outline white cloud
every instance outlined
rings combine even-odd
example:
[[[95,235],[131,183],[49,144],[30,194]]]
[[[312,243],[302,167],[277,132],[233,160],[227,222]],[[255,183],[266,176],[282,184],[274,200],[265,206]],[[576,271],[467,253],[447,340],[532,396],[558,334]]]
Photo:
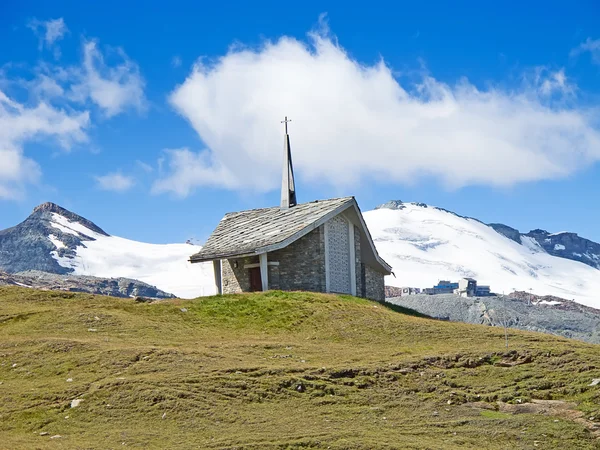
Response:
[[[100,108],[108,118],[123,112],[127,109],[132,107],[140,111],[144,110],[146,102],[144,94],[144,81],[140,74],[138,66],[120,49],[116,51],[122,59],[122,64],[110,66],[105,63],[103,54],[99,50],[95,41],[85,41],[83,47],[83,61],[81,71],[75,71],[75,76],[79,78],[79,82],[71,86],[70,98],[77,101],[82,101],[88,98]]]
[[[75,144],[88,141],[87,130],[90,125],[90,111],[98,110],[104,116],[111,117],[132,107],[141,110],[145,107],[144,82],[137,67],[121,49],[107,49],[107,58],[111,57],[109,65],[94,41],[83,41],[83,62],[78,66],[61,66],[44,62],[39,63],[27,79],[21,69],[17,76],[9,77],[13,69],[11,64],[4,65],[0,71],[0,199],[15,199],[23,196],[27,184],[37,183],[41,176],[41,168],[35,161],[25,155],[26,143],[33,141],[48,141],[59,145],[67,151]],[[53,45],[66,31],[58,25],[64,21],[50,21],[57,24],[44,23],[44,42]],[[127,177],[113,179],[112,189],[122,190],[127,189]],[[14,93],[27,94],[18,98],[28,98],[27,102],[16,101]],[[99,177],[98,183],[102,183],[105,177]],[[41,29],[41,21],[35,29]],[[115,55],[120,59],[113,63]]]
[[[575,94],[576,86],[569,81],[565,73],[564,68],[556,71],[552,71],[545,67],[537,67],[534,71],[535,74],[533,87],[537,87],[539,93],[543,96],[551,96],[555,95],[564,96],[571,96]]]
[[[217,185],[232,189],[241,188],[244,184],[242,179],[238,179],[230,170],[216,162],[210,160],[211,156],[208,152],[199,153],[195,153],[186,148],[165,150],[170,174],[156,181],[153,186],[152,191],[154,193],[172,192],[178,196],[183,197],[188,196],[193,187],[201,184],[206,185]],[[165,159],[160,158],[158,162],[159,168],[159,172],[162,172]]]
[[[94,177],[96,179],[97,185],[100,189],[109,191],[122,192],[129,190],[130,188],[134,186],[135,182],[134,178],[130,176],[126,176],[119,172],[114,172],[102,176],[98,176]]]
[[[342,188],[373,180],[395,183],[413,183],[427,177],[433,177],[451,188],[473,185],[509,186],[518,183],[564,177],[600,159],[600,134],[594,126],[594,112],[571,106],[560,97],[576,87],[568,83],[563,69],[556,72],[541,70],[533,83],[527,82],[514,91],[491,86],[482,90],[465,79],[451,86],[425,74],[414,84],[400,82],[383,60],[370,66],[354,61],[335,40],[326,35],[326,30],[310,34],[309,44],[286,37],[256,49],[232,47],[226,55],[211,63],[197,62],[188,78],[170,94],[170,103],[191,124],[208,148],[200,152],[182,149],[166,152],[165,171],[154,184],[154,192],[172,192],[183,197],[199,186],[214,186],[263,192],[278,188],[283,142],[280,121],[285,114],[294,119],[290,129],[295,169],[301,179]]]
[[[0,199],[13,199],[22,197],[26,183],[35,183],[39,180],[41,173],[39,165],[34,161],[24,155],[23,147],[27,141],[45,138],[57,141],[60,146],[68,150],[74,144],[87,141],[86,129],[89,125],[89,115],[87,111],[81,112],[72,112],[56,108],[42,101],[34,106],[26,106],[9,98],[4,92],[0,91]]]
[[[587,38],[587,40],[571,51],[571,56],[574,57],[579,55],[583,53],[589,52],[591,56],[592,62],[596,64],[600,64],[600,39],[594,40]]]
[[[34,19],[29,22],[27,26],[33,31],[38,38],[39,42],[39,50],[46,48],[53,51],[56,58],[60,57],[60,51],[55,43],[63,38],[68,31],[68,29],[63,19],[64,18],[59,18],[46,21],[41,21],[37,19]]]

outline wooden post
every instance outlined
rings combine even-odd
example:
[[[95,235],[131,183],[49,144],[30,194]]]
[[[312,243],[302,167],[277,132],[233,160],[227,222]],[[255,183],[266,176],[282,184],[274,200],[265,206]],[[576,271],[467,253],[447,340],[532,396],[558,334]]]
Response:
[[[263,253],[259,255],[260,272],[261,276],[262,288],[263,291],[267,291],[269,289],[268,276],[268,266],[267,253]]]

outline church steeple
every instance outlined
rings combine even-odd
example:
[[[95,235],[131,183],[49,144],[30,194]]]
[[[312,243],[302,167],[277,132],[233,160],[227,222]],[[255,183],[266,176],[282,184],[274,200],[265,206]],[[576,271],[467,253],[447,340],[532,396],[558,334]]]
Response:
[[[284,151],[283,168],[281,194],[281,199],[280,208],[284,210],[297,205],[292,159],[290,143],[287,124],[292,121],[286,117],[284,121],[280,122],[285,124]]]

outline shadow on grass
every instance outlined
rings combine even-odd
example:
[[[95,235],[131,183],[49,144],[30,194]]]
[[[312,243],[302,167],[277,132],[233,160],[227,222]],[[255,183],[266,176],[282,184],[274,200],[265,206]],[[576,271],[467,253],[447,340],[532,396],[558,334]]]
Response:
[[[386,302],[382,302],[381,305],[395,312],[415,317],[430,319],[435,320],[441,320],[421,313],[415,310],[390,303]]]

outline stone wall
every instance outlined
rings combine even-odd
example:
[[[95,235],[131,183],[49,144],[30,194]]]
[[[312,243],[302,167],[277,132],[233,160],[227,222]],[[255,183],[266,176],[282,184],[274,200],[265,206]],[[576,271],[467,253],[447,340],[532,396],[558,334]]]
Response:
[[[244,268],[245,264],[258,263],[258,256],[232,259],[222,261],[222,278],[223,294],[232,294],[244,292],[248,292],[250,289],[250,277],[248,269]],[[237,262],[237,268],[235,266]]]
[[[364,269],[365,277],[365,297],[373,300],[380,301],[385,301],[385,293],[384,274],[381,272],[379,272],[367,265],[363,265]]]
[[[280,266],[272,266],[270,273],[270,289],[295,290],[326,292],[325,267],[325,251],[324,226],[320,226],[303,237],[284,248],[268,254],[268,261],[278,261]],[[271,272],[273,272],[273,283],[271,283]],[[274,279],[278,277],[277,287]]]
[[[268,265],[269,289],[294,290],[325,292],[326,288],[325,279],[325,258],[324,229],[322,225],[288,246],[275,252],[267,253],[268,262],[276,262],[280,265]],[[231,294],[250,291],[250,279],[249,270],[246,265],[259,263],[258,255],[244,258],[234,258],[222,261],[222,272],[223,294]]]

